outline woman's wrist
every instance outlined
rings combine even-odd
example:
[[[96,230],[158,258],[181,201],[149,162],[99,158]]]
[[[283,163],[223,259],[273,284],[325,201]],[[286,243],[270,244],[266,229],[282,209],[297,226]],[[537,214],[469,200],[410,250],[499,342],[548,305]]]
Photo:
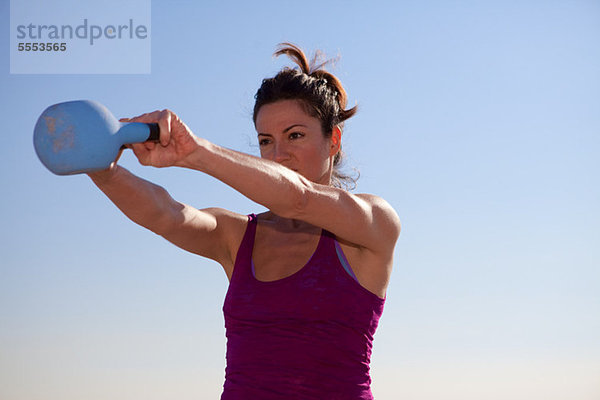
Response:
[[[204,172],[204,166],[206,162],[207,151],[213,144],[206,140],[201,138],[195,137],[194,140],[196,143],[194,150],[188,154],[185,158],[175,164],[175,166],[197,170]]]
[[[115,164],[106,169],[87,173],[87,174],[93,181],[97,185],[104,185],[109,183],[115,179],[118,174],[118,171],[122,168],[117,164]]]

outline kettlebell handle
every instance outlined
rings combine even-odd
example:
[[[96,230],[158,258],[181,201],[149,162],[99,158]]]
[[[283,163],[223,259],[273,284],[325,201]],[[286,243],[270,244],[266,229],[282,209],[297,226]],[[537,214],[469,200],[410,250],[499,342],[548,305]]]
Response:
[[[160,131],[158,123],[144,123],[149,127],[150,133],[148,139],[145,141],[158,142],[159,142],[160,136]],[[126,145],[122,145],[120,149],[127,149]]]
[[[160,137],[160,132],[158,123],[147,123],[150,129],[150,134],[148,138],[148,141],[153,141],[158,142]]]

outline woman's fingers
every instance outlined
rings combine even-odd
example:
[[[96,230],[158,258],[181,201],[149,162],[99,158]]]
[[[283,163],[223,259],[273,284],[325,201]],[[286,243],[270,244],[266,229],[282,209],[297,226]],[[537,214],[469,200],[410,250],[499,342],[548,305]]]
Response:
[[[157,123],[159,127],[159,143],[155,142],[147,141],[140,143],[134,143],[126,146],[132,149],[140,164],[145,165],[154,165],[159,167],[173,165],[173,161],[178,157],[178,142],[170,140],[176,135],[176,140],[190,131],[177,116],[178,115],[167,109],[160,111],[156,111],[129,118],[127,117],[120,118],[119,121],[125,123],[139,122],[144,123]]]
[[[155,143],[150,141],[145,141],[147,142],[143,142],[143,144],[148,151],[150,151],[154,150],[155,146]]]
[[[130,145],[130,147],[134,153],[135,156],[137,157],[140,164],[144,165],[148,165],[148,159],[150,151],[150,150],[146,148],[146,144],[144,143],[135,143]]]
[[[164,147],[168,145],[170,141],[171,137],[171,122],[173,117],[177,118],[173,112],[169,110],[165,109],[161,111],[155,111],[150,113],[146,113],[135,117],[129,118],[120,118],[119,121],[122,122],[131,122],[154,123],[158,123],[160,135],[159,140],[162,146]],[[154,148],[153,145],[149,150]]]
[[[157,122],[162,112],[157,110],[150,113],[145,113],[138,116],[133,117],[129,118],[120,118],[119,122],[137,122],[150,123]]]
[[[162,146],[166,146],[169,144],[171,135],[171,116],[172,112],[166,109],[161,111],[160,116],[158,122],[160,134],[160,142]]]
[[[114,163],[117,163],[120,158],[121,157],[123,152],[125,148],[126,147],[121,147],[119,150],[119,151],[116,158],[115,157]]]
[[[112,169],[115,168],[115,167],[123,152],[126,146],[122,146],[119,150],[117,155],[115,159],[110,165],[108,169]]]

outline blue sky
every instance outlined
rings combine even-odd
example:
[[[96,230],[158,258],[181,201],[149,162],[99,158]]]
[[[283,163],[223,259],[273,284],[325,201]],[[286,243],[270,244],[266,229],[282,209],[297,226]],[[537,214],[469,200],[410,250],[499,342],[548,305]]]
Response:
[[[9,1],[0,2],[4,34],[0,36],[2,63],[0,99],[4,118],[2,161],[0,301],[0,397],[9,400],[218,398],[224,378],[225,338],[221,308],[228,282],[219,265],[182,251],[126,219],[85,176],[58,177],[45,170],[33,151],[32,136],[36,118],[50,103],[89,98],[105,104],[118,118],[164,108],[173,109],[197,135],[229,148],[259,154],[251,118],[253,96],[262,79],[273,75],[289,61],[270,57],[278,42],[287,41],[340,58],[334,70],[348,91],[350,105],[359,104],[359,113],[347,123],[343,141],[349,165],[362,171],[357,191],[378,194],[395,206],[403,225],[386,305],[375,340],[372,364],[373,391],[377,399],[439,400],[452,399],[597,399],[600,394],[600,259],[599,244],[600,47],[600,3],[593,1],[457,1],[341,2],[232,2],[152,1],[152,73],[145,75],[15,75],[9,73]],[[140,176],[165,187],[174,198],[200,208],[218,205],[245,214],[263,209],[218,181],[193,170],[142,168],[131,154],[123,155],[121,164]]]

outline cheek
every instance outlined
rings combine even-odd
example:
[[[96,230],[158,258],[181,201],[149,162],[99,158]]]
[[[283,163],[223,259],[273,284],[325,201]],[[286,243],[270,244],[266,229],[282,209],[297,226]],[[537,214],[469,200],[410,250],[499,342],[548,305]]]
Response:
[[[321,150],[318,150],[313,153],[312,164],[313,165],[315,169],[317,169],[321,172],[322,172],[328,169],[330,164],[330,160],[329,153],[327,150],[319,149]]]
[[[330,155],[330,150],[329,146],[323,146],[321,149],[321,158],[324,159],[326,163],[329,163]]]
[[[270,157],[270,152],[269,148],[270,146],[265,147],[259,146],[259,156],[266,159]]]

